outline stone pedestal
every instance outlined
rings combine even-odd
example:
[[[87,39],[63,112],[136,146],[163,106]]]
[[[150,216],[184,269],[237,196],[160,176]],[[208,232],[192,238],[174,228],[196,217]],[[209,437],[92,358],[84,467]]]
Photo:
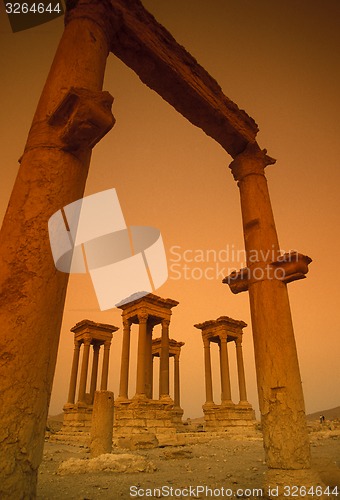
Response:
[[[118,401],[115,402],[114,420],[114,443],[121,447],[138,448],[138,442],[140,439],[141,447],[153,447],[158,445],[157,437],[167,436],[171,437],[176,434],[176,421],[173,420],[179,417],[174,411],[174,406],[172,402],[166,402],[162,400],[132,400],[124,402]],[[144,440],[147,435],[150,439],[150,446],[144,446],[148,441]]]
[[[203,410],[205,423],[205,431],[210,432],[226,432],[235,427],[248,427],[254,429],[256,424],[255,413],[250,405],[221,405],[209,404],[203,406]]]
[[[49,439],[52,441],[65,441],[85,444],[89,444],[92,416],[93,406],[82,403],[78,403],[74,404],[66,403],[63,408],[64,416],[63,421],[63,425],[60,431],[55,434],[51,435]]]

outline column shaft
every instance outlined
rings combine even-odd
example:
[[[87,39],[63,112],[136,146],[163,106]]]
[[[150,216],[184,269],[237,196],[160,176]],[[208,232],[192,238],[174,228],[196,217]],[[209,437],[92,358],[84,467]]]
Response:
[[[213,394],[212,377],[211,364],[210,345],[210,341],[205,339],[204,344],[204,352],[205,370],[205,374],[206,396],[206,403],[213,403]]]
[[[220,337],[220,360],[221,376],[222,396],[221,394],[222,403],[232,403],[231,396],[230,374],[229,369],[228,351],[227,344],[227,337]]]
[[[247,403],[247,397],[246,386],[244,366],[242,348],[242,343],[241,339],[237,339],[235,342],[236,347],[237,365],[238,375],[239,389],[240,403]]]
[[[129,321],[124,321],[123,335],[122,350],[121,365],[120,382],[119,397],[126,399],[128,399],[128,392],[129,370],[130,346],[130,337],[131,325]]]
[[[174,357],[174,403],[175,407],[180,407],[180,379],[179,356],[177,353]]]
[[[82,403],[86,403],[86,388],[88,369],[89,357],[91,341],[89,339],[85,339],[87,340],[84,340],[84,344],[81,371],[79,389],[78,401]]]
[[[138,346],[137,369],[136,392],[136,396],[142,396],[146,397],[146,360],[147,328],[147,319],[148,315],[142,315],[138,316],[139,320],[139,333]]]
[[[104,346],[104,352],[102,369],[102,373],[100,390],[104,390],[105,391],[107,390],[108,382],[109,360],[110,352],[110,346],[111,342],[109,341],[105,341]]]
[[[25,149],[0,234],[0,288],[6,295],[6,300],[1,300],[0,310],[2,343],[6,346],[6,362],[0,368],[0,378],[3,390],[3,403],[0,409],[0,428],[9,430],[2,442],[2,450],[0,454],[0,468],[3,472],[0,487],[0,497],[25,498],[35,497],[38,468],[42,458],[47,415],[54,374],[67,285],[69,274],[57,272],[52,258],[47,227],[50,216],[66,205],[83,197],[91,153],[86,144],[75,155],[53,144],[60,128],[48,126],[47,121],[67,91],[72,87],[83,88],[96,91],[101,90],[109,47],[103,26],[109,17],[102,14],[104,7],[93,1],[94,8],[83,15],[84,4],[79,1],[72,11],[73,20],[67,23],[58,48],[29,133],[28,143],[35,146]]]
[[[95,391],[96,391],[97,384],[98,368],[99,357],[100,345],[93,345],[93,358],[92,369],[90,387],[90,394],[91,404],[93,404]]]
[[[146,340],[146,361],[145,366],[146,372],[145,376],[146,384],[146,394],[149,399],[152,399],[152,387],[153,371],[152,348],[152,332],[153,328],[152,325],[148,325],[147,329]]]
[[[78,369],[79,363],[80,347],[80,343],[77,341],[75,341],[74,351],[73,358],[71,373],[69,391],[67,403],[74,404],[75,402],[76,385],[77,379]]]
[[[261,414],[267,466],[273,468],[298,469],[310,467],[310,453],[301,380],[287,289],[284,283],[276,279],[265,279],[250,280],[249,291],[260,410]],[[279,246],[264,170],[265,166],[274,162],[255,145],[251,145],[231,163],[231,168],[240,190],[242,215],[248,266],[254,271],[256,267],[263,270],[278,256]]]
[[[162,323],[161,347],[160,356],[160,381],[161,385],[160,390],[160,397],[169,397],[169,321],[164,320]]]

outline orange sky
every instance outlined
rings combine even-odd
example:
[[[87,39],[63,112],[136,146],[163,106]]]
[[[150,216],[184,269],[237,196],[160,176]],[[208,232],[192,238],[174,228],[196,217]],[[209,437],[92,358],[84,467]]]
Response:
[[[338,0],[309,0],[274,2],[270,0],[167,0],[143,0],[144,4],[173,35],[217,80],[226,94],[257,121],[260,129],[258,140],[278,162],[266,171],[282,250],[295,249],[313,258],[308,279],[288,285],[289,289],[307,411],[312,412],[340,405],[339,374],[339,328],[340,322],[339,291],[340,273],[336,262],[339,251],[339,187],[340,177],[338,145],[340,106],[339,90],[340,6]],[[112,131],[95,147],[86,192],[90,194],[112,187],[116,188],[127,224],[153,226],[161,230],[168,255],[170,278],[157,292],[160,296],[173,298],[181,303],[174,309],[170,327],[171,337],[185,342],[181,357],[182,403],[186,416],[199,416],[204,399],[203,344],[199,332],[192,324],[226,315],[248,322],[244,337],[244,352],[249,401],[257,408],[257,398],[249,308],[247,294],[233,295],[220,279],[230,270],[242,266],[232,256],[228,262],[187,262],[183,260],[210,250],[243,250],[243,241],[238,190],[228,168],[231,159],[219,145],[184,119],[156,94],[143,85],[135,74],[110,54],[104,88],[114,96],[113,112],[117,121]],[[5,14],[0,13],[1,106],[0,127],[1,133],[0,220],[4,215],[17,170],[17,160],[22,153],[33,114],[62,30],[62,19],[16,34],[11,33]],[[52,414],[60,412],[67,396],[73,346],[71,327],[84,318],[121,326],[120,310],[100,311],[88,276],[71,275],[61,335],[59,356],[50,410]],[[109,388],[117,394],[119,380],[121,328],[114,336],[111,352]],[[238,401],[234,346],[230,346],[229,353],[234,400]],[[176,279],[179,268],[174,268],[174,246],[181,255],[180,270],[186,264],[188,279]],[[135,385],[134,366],[137,332],[133,330],[131,378],[131,396]],[[214,351],[214,387],[217,402],[220,392],[217,368],[217,357]]]

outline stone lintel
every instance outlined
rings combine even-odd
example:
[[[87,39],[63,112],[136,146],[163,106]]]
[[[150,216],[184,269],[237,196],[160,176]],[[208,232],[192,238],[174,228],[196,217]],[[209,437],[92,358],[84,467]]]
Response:
[[[219,342],[220,338],[226,337],[228,342],[235,340],[243,335],[242,329],[248,325],[245,322],[240,320],[235,320],[227,316],[222,316],[215,320],[208,320],[202,323],[196,324],[194,326],[202,331],[202,335],[203,339],[207,339],[212,342]]]
[[[139,0],[111,0],[111,22],[113,26],[111,40],[111,51],[136,73],[145,84],[155,91],[192,123],[200,128],[219,143],[231,156],[235,157],[245,149],[248,143],[253,143],[259,128],[254,120],[223,94],[221,87],[209,74],[173,37],[143,6]]]
[[[138,315],[147,313],[149,322],[153,325],[160,324],[163,320],[170,321],[171,315],[171,309],[179,304],[179,302],[169,298],[165,299],[150,293],[149,294],[126,303],[122,302],[116,306],[122,310],[123,321],[129,320],[132,323],[138,324],[139,322]]]
[[[261,262],[254,262],[248,267],[242,268],[241,270],[232,272],[231,274],[222,280],[223,283],[228,284],[232,292],[236,294],[244,291],[248,291],[250,284],[267,279],[276,279],[286,284],[297,280],[304,279],[309,270],[308,266],[312,261],[311,257],[295,252],[290,252],[282,255],[275,261],[269,263]]]
[[[181,348],[181,347],[185,345],[185,343],[183,342],[179,342],[173,339],[169,339],[169,357],[173,357],[180,354]],[[152,340],[152,355],[158,357],[160,356],[161,350],[161,338],[157,338]]]
[[[114,332],[118,330],[119,328],[113,325],[101,323],[98,323],[85,319],[76,324],[71,330],[75,335],[75,340],[79,341],[83,341],[85,337],[89,336],[92,338],[91,343],[103,344],[106,341],[111,341]]]

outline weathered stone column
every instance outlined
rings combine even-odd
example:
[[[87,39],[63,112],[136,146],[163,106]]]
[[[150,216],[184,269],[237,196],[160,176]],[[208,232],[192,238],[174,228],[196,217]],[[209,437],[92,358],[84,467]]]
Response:
[[[111,453],[112,449],[113,426],[114,404],[114,397],[113,392],[107,391],[95,391],[91,425],[90,442],[90,457],[94,458],[102,454]]]
[[[79,364],[80,346],[80,342],[75,340],[74,345],[74,351],[72,365],[69,390],[68,398],[67,402],[70,404],[74,404],[75,402],[76,384],[77,380],[78,368]]]
[[[247,397],[246,386],[244,366],[243,358],[242,345],[242,338],[240,337],[235,340],[236,349],[237,363],[238,378],[239,388],[240,404],[248,404]]]
[[[104,352],[102,370],[101,384],[100,388],[102,392],[107,390],[108,380],[109,363],[110,349],[111,341],[105,341],[104,344]]]
[[[220,358],[221,380],[221,385],[222,391],[221,400],[222,404],[233,404],[231,398],[231,393],[230,376],[228,355],[227,340],[227,335],[220,335]]]
[[[93,344],[93,355],[92,370],[91,374],[90,391],[91,404],[93,404],[94,400],[94,395],[96,390],[97,384],[98,368],[100,345],[96,344]]]
[[[86,403],[86,389],[88,369],[89,359],[90,348],[91,342],[91,338],[89,337],[85,339],[84,338],[84,342],[82,362],[80,380],[79,387],[78,402],[85,403]]]
[[[123,334],[122,349],[121,366],[120,381],[119,398],[124,399],[128,399],[128,391],[129,369],[130,347],[130,342],[131,322],[128,320],[123,320]]]
[[[262,420],[265,453],[267,465],[272,468],[299,469],[310,467],[310,453],[301,380],[289,302],[286,284],[270,273],[270,262],[277,259],[279,252],[279,245],[264,170],[266,166],[275,162],[255,144],[250,146],[231,163],[230,167],[240,190],[243,225],[248,268],[250,269],[249,292],[260,409]]]
[[[136,389],[136,393],[135,397],[140,398],[146,398],[146,363],[147,325],[148,314],[144,313],[142,314],[138,314],[139,326],[138,352],[137,359],[137,372]]]
[[[179,369],[180,358],[179,354],[175,354],[174,359],[174,406],[176,407],[180,407],[180,367]]]
[[[68,275],[57,271],[51,255],[48,232],[48,219],[64,206],[83,197],[92,147],[114,124],[110,112],[110,100],[107,93],[100,98],[109,44],[106,34],[110,29],[105,2],[90,1],[73,3],[74,9],[65,17],[66,26],[35,114],[24,153],[0,234],[0,320],[2,326],[0,348],[3,356],[0,371],[1,384],[3,393],[0,408],[0,498],[34,498],[36,489],[37,470],[41,461],[49,402],[54,372],[66,291]],[[92,113],[110,118],[104,126],[102,120],[97,120],[98,127],[96,133],[91,124],[92,118],[86,124],[86,112],[81,120],[78,114],[78,126],[69,127],[71,118],[64,114],[65,122],[53,123],[57,108],[73,87],[85,89],[92,98]],[[92,136],[78,143],[72,135],[76,128],[80,140],[90,130]]]
[[[204,352],[205,370],[205,374],[206,396],[206,404],[213,404],[213,394],[212,377],[211,364],[210,345],[210,341],[207,339],[203,339],[204,345]]]
[[[146,346],[146,394],[149,399],[152,399],[152,395],[153,387],[152,389],[153,381],[153,369],[152,346],[152,336],[153,326],[149,324],[147,325]]]
[[[169,398],[169,326],[170,320],[162,320],[161,348],[160,355],[160,384],[161,382],[160,391],[160,398]]]

